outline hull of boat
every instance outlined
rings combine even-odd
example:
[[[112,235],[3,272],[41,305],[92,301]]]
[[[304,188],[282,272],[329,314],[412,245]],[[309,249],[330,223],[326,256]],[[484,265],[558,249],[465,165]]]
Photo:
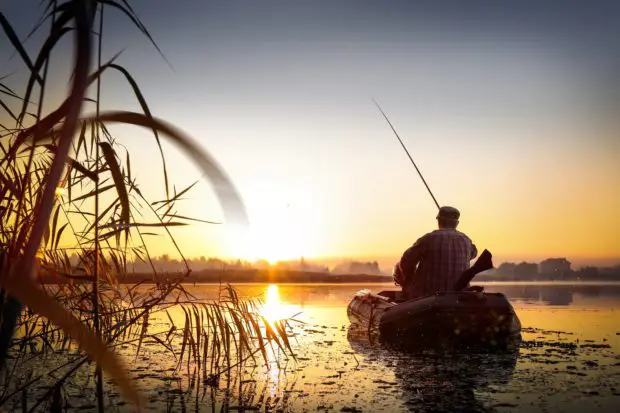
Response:
[[[377,330],[381,341],[393,345],[409,347],[463,347],[467,348],[500,349],[508,347],[520,338],[520,322],[511,304],[503,294],[499,293],[468,292],[447,292],[399,303],[394,303],[377,295],[366,292],[357,294],[348,306],[348,313],[350,321],[359,325],[368,326],[369,330]]]

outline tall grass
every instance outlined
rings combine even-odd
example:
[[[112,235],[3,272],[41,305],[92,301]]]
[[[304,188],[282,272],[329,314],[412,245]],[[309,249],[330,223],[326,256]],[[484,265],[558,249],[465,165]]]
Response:
[[[205,303],[192,297],[182,286],[190,268],[172,278],[158,274],[151,262],[155,286],[124,286],[121,282],[129,260],[151,261],[146,238],[153,227],[162,229],[183,258],[169,228],[199,221],[176,213],[178,200],[192,187],[171,191],[161,139],[166,138],[183,150],[204,172],[213,185],[228,222],[247,223],[244,205],[235,187],[218,163],[189,137],[174,126],[154,116],[135,78],[118,62],[118,55],[103,63],[101,51],[104,38],[104,7],[120,11],[159,49],[127,0],[50,0],[32,33],[49,28],[49,33],[32,57],[4,14],[0,13],[0,26],[23,65],[27,78],[21,90],[0,77],[0,306],[0,367],[5,385],[0,398],[0,406],[19,395],[25,395],[29,387],[52,374],[56,383],[30,407],[31,411],[46,403],[53,407],[62,406],[62,385],[91,360],[96,361],[95,376],[99,411],[104,409],[103,369],[138,408],[144,404],[140,392],[115,349],[135,344],[137,357],[147,342],[161,347],[177,360],[177,367],[207,383],[245,362],[266,363],[273,348],[292,355],[287,321],[270,323],[261,317],[259,302],[240,299],[232,286],[226,289],[226,300]],[[113,122],[149,129],[161,154],[164,200],[147,200],[131,172],[131,155],[118,143],[123,139],[112,135],[107,126]],[[75,62],[71,73],[66,74],[73,84],[67,97],[45,114],[42,108],[50,105],[48,67],[60,39],[69,35],[74,37]],[[111,70],[122,74],[143,112],[100,111],[102,76]],[[50,372],[33,373],[21,386],[9,386],[20,373],[18,367],[32,358],[68,350],[81,356],[63,362]],[[165,314],[171,323],[165,331],[153,331],[149,321]],[[175,323],[169,313],[175,308],[183,314],[181,323]],[[55,285],[42,285],[41,278],[57,280]],[[85,108],[94,105],[93,113],[84,115]]]

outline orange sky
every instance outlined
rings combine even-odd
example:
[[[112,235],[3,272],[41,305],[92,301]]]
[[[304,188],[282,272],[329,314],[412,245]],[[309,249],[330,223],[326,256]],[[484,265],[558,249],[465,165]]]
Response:
[[[171,229],[185,256],[216,256],[232,258],[280,260],[304,257],[312,259],[341,258],[379,259],[385,267],[418,237],[434,228],[436,208],[413,168],[385,128],[377,121],[379,128],[370,132],[386,138],[385,147],[393,149],[390,159],[399,165],[381,173],[358,164],[360,171],[346,170],[343,176],[332,176],[333,185],[311,182],[311,176],[298,184],[284,173],[280,176],[259,171],[260,162],[252,164],[258,171],[239,169],[237,173],[242,179],[233,179],[238,186],[247,208],[251,226],[248,232],[241,231],[226,223],[219,225],[196,224]],[[552,256],[566,256],[577,264],[606,264],[618,262],[620,221],[613,212],[620,210],[620,196],[612,188],[620,171],[611,152],[592,161],[587,161],[595,149],[566,147],[552,150],[542,145],[541,153],[528,155],[525,165],[509,159],[499,161],[489,154],[474,166],[468,167],[469,160],[459,158],[460,148],[448,150],[436,159],[421,157],[418,163],[440,202],[457,206],[462,212],[460,229],[467,233],[480,248],[487,248],[495,254],[497,264],[505,260],[540,260]],[[203,180],[179,202],[178,214],[224,222],[222,211],[207,180]],[[159,158],[143,163],[133,155],[132,172],[138,179],[143,193],[154,201],[163,197]],[[171,178],[179,190],[199,177],[200,173],[172,147],[167,147]],[[171,242],[163,236],[149,238],[148,245],[153,255],[166,253],[175,256]],[[148,136],[137,136],[145,142]],[[554,158],[547,159],[551,151]]]

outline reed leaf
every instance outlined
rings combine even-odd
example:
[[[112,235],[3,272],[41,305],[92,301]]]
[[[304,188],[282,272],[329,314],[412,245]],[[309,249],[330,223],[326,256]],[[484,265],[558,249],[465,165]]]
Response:
[[[77,340],[85,351],[114,378],[124,395],[139,407],[142,401],[135,384],[128,379],[128,375],[119,358],[106,347],[95,335],[59,304],[30,282],[25,280],[24,277],[19,278],[13,277],[0,277],[0,285],[10,294],[35,311],[62,328],[68,335]]]
[[[5,103],[0,98],[0,107],[2,107],[9,115],[15,122],[19,123],[19,121],[17,117]],[[9,130],[5,127],[2,127],[6,130]]]
[[[163,227],[180,226],[184,226],[188,225],[187,223],[177,222],[172,222],[150,223],[143,223],[131,222],[133,223],[122,224],[112,223],[99,226],[103,229],[108,228],[122,229],[121,230],[130,228],[139,227]]]
[[[166,200],[158,201],[153,202],[152,205],[164,204],[161,206],[165,206],[173,203],[180,199],[181,196],[187,192],[199,182],[200,181],[195,181],[195,182],[189,185],[179,193],[176,193],[176,189],[175,191],[175,196],[172,198],[167,197],[167,199]]]
[[[98,118],[99,122],[110,123],[122,123],[145,127],[151,129],[155,128],[161,133],[169,138],[177,145],[201,168],[213,183],[215,191],[222,206],[224,214],[228,222],[245,226],[249,224],[245,207],[237,190],[234,185],[216,161],[204,150],[185,134],[173,126],[158,118],[150,118],[137,112],[115,111],[101,113]],[[89,123],[95,121],[97,117],[89,117],[82,120]]]
[[[284,344],[293,358],[296,359],[294,352],[292,348],[288,339],[288,335],[286,331],[285,321],[283,320],[279,320],[274,323],[275,325],[276,330],[278,333]]]
[[[166,217],[183,219],[201,223],[212,224],[217,225],[222,223],[218,222],[205,220],[194,218],[184,216],[176,214],[167,214]]]
[[[127,226],[130,222],[130,203],[126,188],[124,184],[124,178],[117,161],[115,152],[109,143],[105,142],[101,142],[100,145],[104,157],[112,175],[115,186],[120,200],[121,208],[121,223]],[[125,239],[126,243],[129,234],[128,229],[125,232]]]
[[[139,30],[148,38],[151,43],[156,49],[160,55],[168,65],[168,66],[172,68],[172,66],[163,53],[145,26],[141,22],[133,10],[130,6],[128,2],[123,0],[124,7],[114,1],[110,0],[98,0],[100,3],[108,5],[116,8],[120,10],[129,17]]]
[[[35,80],[42,83],[42,80],[34,66],[28,54],[24,48],[21,42],[17,36],[11,25],[2,12],[0,12],[0,25],[12,45],[19,54],[22,60],[30,70],[31,73],[35,74]]]
[[[139,338],[138,345],[136,351],[136,359],[137,359],[142,343],[147,331],[148,326],[149,314],[148,312],[144,314],[144,317],[142,322],[142,326]]]
[[[58,205],[53,216],[52,225],[50,234],[53,236],[56,234],[56,228],[60,210],[61,209],[60,205]]]
[[[38,56],[33,65],[24,96],[24,100],[20,114],[18,119],[23,120],[27,112],[27,108],[35,81],[41,82],[39,72],[45,63],[49,58],[52,50],[60,39],[65,35],[75,30],[71,27],[62,27],[73,18],[73,12],[66,10],[55,22],[50,35],[46,39],[44,44],[41,48]]]
[[[103,186],[96,190],[95,189],[90,192],[73,199],[73,202],[75,202],[89,198],[90,198],[96,195],[100,195],[105,192],[116,187],[114,183],[109,185]]]
[[[54,249],[57,249],[63,232],[68,225],[68,223],[65,223],[59,230],[55,238],[55,242],[53,246]]]
[[[182,308],[183,311],[185,315],[185,325],[183,331],[183,336],[181,348],[179,358],[178,369],[181,367],[187,344],[188,344],[190,331],[190,320],[185,308]]]
[[[98,176],[96,173],[89,170],[76,160],[69,156],[67,156],[66,162],[70,167],[75,169],[90,179],[94,182],[98,180]],[[48,144],[42,146],[48,149],[51,153],[55,153],[57,149],[55,145]]]
[[[109,63],[101,68],[102,71],[107,68],[114,69],[123,74],[130,85],[145,115],[152,120],[153,118],[152,114],[146,100],[143,95],[137,83],[128,71],[123,67],[113,63]],[[153,133],[161,156],[164,179],[165,193],[167,198],[169,198],[169,182],[166,162],[163,149],[157,128],[151,128]]]

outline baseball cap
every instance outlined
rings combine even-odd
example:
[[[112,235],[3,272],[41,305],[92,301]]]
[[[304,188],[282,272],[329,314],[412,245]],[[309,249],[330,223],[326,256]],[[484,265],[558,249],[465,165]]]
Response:
[[[460,214],[459,210],[453,207],[449,206],[442,206],[439,210],[438,214],[436,218],[438,219],[440,218],[453,219],[458,220],[460,216]]]

